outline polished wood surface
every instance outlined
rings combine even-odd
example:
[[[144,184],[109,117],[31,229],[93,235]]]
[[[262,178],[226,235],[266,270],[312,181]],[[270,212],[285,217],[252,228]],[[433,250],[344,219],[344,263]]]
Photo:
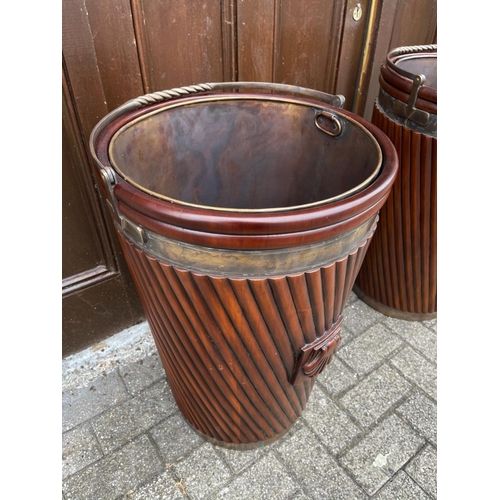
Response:
[[[185,418],[204,436],[226,445],[250,447],[271,441],[288,430],[304,410],[316,377],[330,360],[340,340],[340,319],[370,240],[366,241],[352,253],[329,266],[297,275],[256,279],[213,277],[175,268],[147,254],[119,233],[122,245],[149,322],[176,401]],[[297,366],[297,358],[334,324],[335,344],[318,368],[309,357]]]
[[[377,214],[388,197],[398,169],[397,153],[391,141],[374,125],[353,114],[322,102],[290,95],[263,96],[262,92],[217,94],[206,89],[201,95],[170,97],[165,103],[144,104],[142,111],[126,106],[99,124],[91,136],[95,170],[107,180],[103,190],[114,216],[117,233],[158,349],[177,404],[194,429],[209,440],[232,448],[247,449],[269,443],[285,433],[303,412],[316,378],[331,360],[341,340],[342,313],[377,225]],[[317,113],[334,113],[343,131],[334,137],[315,125]],[[264,152],[264,170],[259,170],[260,145]],[[203,149],[203,154],[191,159],[191,149]],[[280,265],[259,265],[264,258]],[[365,179],[363,187],[350,191]],[[286,174],[296,182],[287,183]]]
[[[386,134],[395,146],[400,160],[400,169],[387,202],[380,212],[379,228],[356,283],[356,289],[360,298],[379,311],[402,319],[419,320],[435,317],[437,310],[437,78],[437,45],[397,47],[388,54],[380,73],[380,93],[374,108],[372,122]]]
[[[373,113],[373,121],[393,142],[400,158],[400,168],[394,185],[385,205],[380,212],[379,226],[373,240],[372,248],[368,252],[356,283],[362,293],[361,298],[375,308],[386,314],[404,319],[421,319],[434,317],[437,312],[437,139],[409,129],[391,120],[376,106]]]

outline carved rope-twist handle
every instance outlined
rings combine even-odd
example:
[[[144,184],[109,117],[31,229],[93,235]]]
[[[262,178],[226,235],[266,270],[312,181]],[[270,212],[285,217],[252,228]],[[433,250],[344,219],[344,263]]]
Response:
[[[388,55],[388,57],[397,57],[397,56],[409,54],[417,52],[437,52],[437,44],[429,44],[427,45],[418,45],[399,47],[392,50]]]
[[[132,100],[136,102],[141,106],[152,104],[163,101],[182,97],[191,94],[213,90],[213,87],[209,84],[199,84],[197,85],[187,86],[160,91],[144,95]]]
[[[214,91],[241,90],[250,89],[259,90],[288,92],[314,98],[325,101],[337,107],[342,107],[345,101],[344,96],[338,95],[334,95],[319,91],[302,87],[292,85],[267,82],[220,82],[216,83],[206,83],[176,88],[152,93],[131,100],[141,106],[178,98],[191,94],[208,91]]]

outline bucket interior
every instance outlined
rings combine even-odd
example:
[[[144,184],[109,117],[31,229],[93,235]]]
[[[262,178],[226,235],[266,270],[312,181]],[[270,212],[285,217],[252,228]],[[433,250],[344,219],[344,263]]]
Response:
[[[395,64],[402,69],[414,75],[422,74],[426,77],[425,81],[425,85],[437,89],[437,55],[415,55],[413,56],[406,56],[396,61]]]
[[[186,103],[175,103],[137,118],[117,131],[110,142],[109,154],[112,165],[131,184],[152,195],[184,204],[231,210],[267,210],[292,208],[323,203],[361,190],[374,180],[380,168],[382,157],[379,145],[371,134],[357,122],[340,114],[342,133],[337,137],[330,136],[315,125],[315,118],[320,108],[292,101],[232,97],[213,99],[208,98]]]

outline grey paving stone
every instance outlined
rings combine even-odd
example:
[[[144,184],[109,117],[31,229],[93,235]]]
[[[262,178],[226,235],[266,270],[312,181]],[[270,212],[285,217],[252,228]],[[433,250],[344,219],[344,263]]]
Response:
[[[337,405],[316,386],[312,392],[305,410],[301,417],[306,420],[312,430],[317,437],[332,453],[336,454],[348,445],[354,437],[362,432]]]
[[[385,364],[369,375],[357,385],[338,400],[356,419],[364,428],[368,427],[387,411],[394,404],[410,393],[412,386],[394,370]]]
[[[398,353],[390,359],[390,364],[397,368],[404,376],[417,385],[425,392],[435,400],[437,399],[437,370],[435,366],[411,348],[406,346],[402,351]]]
[[[306,427],[306,421],[300,416],[286,434],[282,437],[276,441],[265,447],[273,450],[280,446],[288,440],[294,435],[298,432],[304,427]]]
[[[310,497],[307,496],[303,493],[299,491],[295,493],[290,497],[286,500],[310,500]]]
[[[124,401],[130,397],[122,380],[119,375],[117,369],[106,376],[99,377],[92,382],[87,386],[71,390],[62,394],[62,428],[64,432],[116,405]]]
[[[190,426],[179,412],[177,412],[151,429],[150,434],[158,446],[167,464],[172,463],[179,458],[188,454],[195,448],[205,442]]]
[[[177,408],[170,389],[165,380],[161,380],[133,398],[95,418],[92,424],[104,453],[108,453],[124,444],[175,412]]]
[[[91,499],[108,500],[113,500],[131,490],[134,486],[147,480],[163,471],[164,467],[161,463],[152,444],[144,434],[134,441],[70,477],[63,482],[63,491],[66,496],[67,500],[87,500]]]
[[[269,446],[257,448],[253,450],[244,450],[244,451],[229,449],[217,446],[214,446],[217,452],[229,466],[234,473],[239,473],[240,471],[256,461],[265,454],[269,452]]]
[[[437,318],[430,320],[426,320],[422,321],[422,324],[436,332],[437,332]]]
[[[406,467],[405,469],[407,473],[414,481],[418,483],[420,487],[430,494],[433,499],[437,498],[437,455],[435,450],[431,445],[427,445],[418,456],[411,461]]]
[[[368,497],[349,477],[340,467],[307,427],[302,428],[274,450],[302,486],[305,494],[315,500],[364,500]]]
[[[172,467],[176,474],[181,480],[189,497],[194,500],[213,498],[213,494],[225,484],[230,479],[232,475],[230,470],[216,453],[213,446],[209,443],[205,443],[184,460],[175,463]]]
[[[374,500],[429,500],[430,497],[403,471],[399,471],[393,480],[385,486],[382,489],[374,498]]]
[[[324,388],[327,393],[331,396],[336,396],[357,383],[358,379],[357,374],[348,367],[335,355],[331,362],[319,376],[318,375],[317,383]]]
[[[347,305],[351,305],[352,304],[358,300],[359,300],[358,296],[353,292],[355,291],[351,291],[349,295],[349,296],[348,300]]]
[[[435,363],[437,362],[437,336],[436,332],[428,328],[421,323],[416,321],[407,321],[394,318],[388,318],[382,322],[403,338],[419,352]]]
[[[436,446],[437,444],[437,405],[430,399],[419,391],[415,391],[402,405],[397,408],[396,412],[404,419],[405,419],[427,439]]]
[[[353,320],[345,324],[340,352],[320,377],[304,413],[287,435],[270,446],[246,452],[239,452],[213,446],[202,440],[189,426],[175,407],[172,414],[151,428],[146,422],[156,413],[154,390],[166,381],[163,370],[156,353],[138,351],[123,362],[114,355],[107,365],[99,369],[110,373],[95,381],[95,372],[77,380],[92,381],[85,388],[67,390],[63,397],[63,499],[114,500],[205,499],[248,500],[264,498],[290,500],[368,500],[367,492],[375,491],[374,500],[429,500],[435,493],[436,398],[435,364],[427,361],[433,351],[432,340],[438,321],[419,322],[402,332],[391,329],[408,325],[381,318],[351,293],[348,316]],[[393,404],[402,376],[416,385],[407,400],[395,409],[396,414],[385,420],[351,449],[352,441],[361,431],[346,414],[368,405],[367,415],[378,415]],[[366,475],[369,481],[374,480],[371,471],[365,472],[362,446],[372,454],[367,465],[383,472],[378,489],[363,491],[353,478],[365,487],[359,477]],[[113,431],[104,447],[109,454],[104,456],[89,426],[96,422],[105,423],[105,414]],[[382,394],[381,385],[390,372],[399,372],[396,387],[389,385],[389,394]],[[338,463],[334,454],[340,452],[340,460],[351,460],[348,474]],[[75,369],[69,384],[63,382],[63,387],[76,387]],[[133,440],[118,450],[116,442],[126,442]],[[115,411],[130,409],[119,418]],[[402,348],[401,338],[413,347]],[[356,316],[363,309],[369,318]],[[147,428],[149,433],[133,438],[137,432],[143,433]],[[352,425],[357,430],[353,437],[350,433]],[[342,434],[341,430],[346,421],[347,432]],[[399,451],[389,453],[386,445]],[[329,397],[340,398],[338,404]],[[424,438],[433,446],[425,446]]]
[[[135,394],[162,378],[165,378],[165,372],[158,354],[156,353],[151,353],[150,355],[138,360],[119,367],[119,371],[126,386],[130,393]]]
[[[391,415],[366,436],[353,448],[340,458],[340,463],[350,471],[358,482],[369,495],[376,493],[419,449],[424,444],[424,440],[420,437],[408,426],[403,423],[399,417]]]
[[[337,355],[359,374],[364,374],[369,372],[396,350],[403,342],[398,336],[391,332],[384,326],[379,323],[370,328],[363,334],[357,337],[346,346],[340,349]]]
[[[345,307],[343,312],[344,318],[344,324],[355,336],[365,331],[376,323],[386,317],[377,311],[376,311],[360,300],[357,300],[352,302]]]
[[[100,449],[96,438],[91,429],[88,423],[72,429],[62,435],[62,475],[63,479],[97,460],[103,455]]]
[[[355,338],[357,336],[344,324],[343,323],[341,330],[341,341],[339,345],[339,347],[341,347],[345,346]]]
[[[177,484],[177,480],[173,478],[170,472],[166,471],[140,487],[135,487],[124,496],[124,500],[185,500],[185,495],[181,492],[181,488]]]
[[[299,486],[290,476],[282,464],[276,458],[273,454],[267,454],[256,463],[246,470],[233,481],[220,490],[213,498],[217,500],[289,500],[290,496],[299,491]]]
[[[127,364],[135,360],[142,359],[150,353],[157,351],[147,322],[143,322],[125,330],[85,349],[67,357],[62,360],[62,392],[66,392],[74,388],[87,386],[92,381],[99,377],[112,372],[122,364]]]

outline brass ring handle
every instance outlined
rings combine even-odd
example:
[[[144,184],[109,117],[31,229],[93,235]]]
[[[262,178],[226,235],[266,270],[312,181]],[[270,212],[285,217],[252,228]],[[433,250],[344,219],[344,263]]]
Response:
[[[333,137],[338,137],[342,132],[342,125],[339,119],[332,113],[322,110],[316,113],[314,121],[316,127],[323,132]],[[327,122],[322,118],[327,118],[328,120]]]

